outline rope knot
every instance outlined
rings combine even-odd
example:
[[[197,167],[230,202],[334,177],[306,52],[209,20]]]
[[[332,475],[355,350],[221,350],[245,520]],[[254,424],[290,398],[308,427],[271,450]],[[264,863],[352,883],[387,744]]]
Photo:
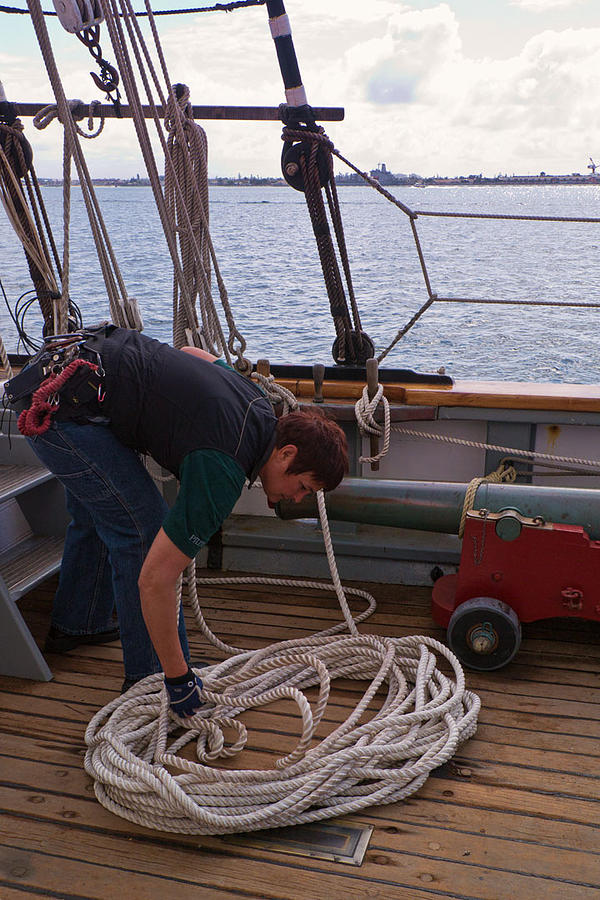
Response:
[[[476,494],[478,489],[482,483],[511,483],[515,481],[517,473],[513,466],[505,467],[502,463],[497,469],[485,476],[475,478],[471,480],[466,490],[458,533],[459,538],[463,537],[466,521],[467,513],[473,508]]]
[[[294,394],[286,388],[276,382],[273,375],[265,376],[257,372],[253,372],[251,376],[253,380],[257,381],[266,393],[269,400],[273,405],[283,402],[283,416],[287,415],[290,411],[295,411],[299,406],[298,402]]]
[[[383,447],[379,453],[370,457],[359,457],[361,463],[371,462],[379,462],[388,452],[390,440],[390,415],[389,402],[384,394],[383,384],[378,384],[375,394],[369,400],[368,387],[364,386],[361,398],[355,403],[355,413],[360,432],[363,436],[370,435],[383,436]],[[381,401],[384,412],[384,422],[382,427],[374,418],[377,407]]]
[[[23,124],[20,119],[16,118],[13,122],[9,124],[0,122],[0,131],[5,133],[8,135],[20,138],[24,128]]]
[[[193,114],[192,105],[190,101],[190,88],[184,84],[177,84],[172,86],[172,90],[167,99],[165,116],[164,121],[165,129],[170,133],[174,133],[179,119],[185,127],[189,123],[193,123]]]
[[[98,100],[91,101],[86,111],[86,105],[81,99],[73,99],[67,101],[69,111],[74,123],[78,134],[85,138],[89,139],[97,137],[103,129],[105,121],[103,113],[100,116],[100,123],[96,132],[89,134],[83,131],[77,123],[88,116],[88,129],[92,132],[93,124],[93,118],[101,104]],[[43,130],[56,118],[64,125],[63,117],[56,103],[44,107],[34,116],[33,121],[34,126],[39,130]]]

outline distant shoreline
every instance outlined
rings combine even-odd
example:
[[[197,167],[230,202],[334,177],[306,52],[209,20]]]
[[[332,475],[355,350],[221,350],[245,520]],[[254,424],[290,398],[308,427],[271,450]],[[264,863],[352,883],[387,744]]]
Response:
[[[482,176],[440,177],[428,177],[410,176],[403,178],[386,174],[386,178],[373,178],[383,187],[473,186],[540,185],[600,185],[600,175],[577,175],[502,176],[491,178]],[[289,187],[284,178],[262,178],[251,176],[240,178],[208,178],[209,186],[238,187]],[[92,178],[92,183],[97,186],[140,187],[150,187],[150,179],[137,177],[132,179],[109,178]],[[337,175],[335,179],[337,186],[368,186],[364,180],[357,175]],[[37,177],[41,186],[62,186],[62,179],[43,178]],[[79,180],[73,180],[72,185],[79,185]]]

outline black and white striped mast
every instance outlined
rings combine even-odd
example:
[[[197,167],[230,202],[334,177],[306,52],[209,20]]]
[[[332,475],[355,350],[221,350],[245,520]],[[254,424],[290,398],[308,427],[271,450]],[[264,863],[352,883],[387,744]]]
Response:
[[[361,365],[374,356],[374,343],[362,330],[351,279],[333,173],[333,165],[329,140],[321,127],[316,124],[314,112],[308,103],[294,47],[289,19],[282,0],[266,0],[270,30],[274,41],[287,103],[280,106],[280,116],[284,125],[281,165],[284,178],[295,189],[305,194],[319,253],[332,316],[337,336],[332,349],[334,359],[337,365]],[[325,187],[334,224],[352,309],[353,326],[320,189]]]
[[[288,106],[297,110],[303,107],[309,107],[299,68],[292,37],[290,23],[282,0],[267,0],[267,9],[269,17],[269,25],[274,42],[280,69],[284,84],[286,99]]]

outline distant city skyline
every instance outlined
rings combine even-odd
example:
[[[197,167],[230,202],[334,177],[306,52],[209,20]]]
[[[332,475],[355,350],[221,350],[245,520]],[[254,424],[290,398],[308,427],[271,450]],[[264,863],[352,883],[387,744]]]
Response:
[[[439,173],[447,177],[480,173],[489,178],[505,172],[525,175],[586,173],[590,159],[600,161],[600,7],[596,0],[452,0],[437,3],[421,0],[285,0],[309,102],[316,106],[343,106],[346,120],[323,126],[340,151],[364,171],[374,168],[383,160],[392,172]],[[277,106],[285,98],[264,6],[234,12],[162,17],[157,20],[171,79],[190,85],[192,102],[199,105]],[[280,123],[211,121],[201,122],[209,137],[209,174],[213,177],[233,177],[242,172],[273,178],[279,173]],[[29,17],[0,13],[0,78],[10,101],[52,102],[51,89]],[[83,142],[93,177],[126,177],[145,172],[131,123],[110,119],[99,139]],[[95,66],[85,47],[53,18],[46,21],[68,98],[103,99],[88,75]],[[62,166],[62,135],[57,122],[40,132],[25,118],[26,134],[34,148],[36,170],[41,177],[60,177]],[[105,59],[115,62],[106,27],[101,25],[100,41]],[[187,0],[161,0],[156,9],[189,8]],[[336,172],[349,171],[336,161]]]

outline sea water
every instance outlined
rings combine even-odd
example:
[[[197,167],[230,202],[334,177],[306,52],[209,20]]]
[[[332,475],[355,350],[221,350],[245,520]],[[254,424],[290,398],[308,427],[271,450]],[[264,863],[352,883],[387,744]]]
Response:
[[[445,369],[454,378],[600,383],[600,308],[561,308],[527,305],[539,301],[600,304],[600,223],[584,223],[429,217],[420,215],[415,222],[432,291],[440,297],[518,301],[515,305],[435,302],[386,357],[385,365],[429,372]],[[210,187],[212,239],[238,329],[246,340],[249,359],[266,357],[275,362],[330,365],[334,331],[313,233],[303,195],[287,187],[221,187]],[[345,186],[338,189],[355,294],[362,325],[380,353],[429,297],[408,216],[368,186]],[[150,187],[96,187],[97,195],[128,293],[138,299],[147,335],[171,341],[172,268]],[[396,197],[414,211],[440,211],[537,216],[600,217],[600,187],[591,185],[391,187]],[[108,304],[83,201],[76,185],[72,191],[70,292],[88,324],[109,317]],[[10,305],[32,287],[22,249],[5,216],[0,215],[0,277]],[[62,242],[62,187],[44,187],[44,196],[59,248]],[[17,333],[7,309],[0,298],[0,332],[8,350],[17,350]],[[39,336],[40,320],[33,305],[24,322],[28,331]]]

